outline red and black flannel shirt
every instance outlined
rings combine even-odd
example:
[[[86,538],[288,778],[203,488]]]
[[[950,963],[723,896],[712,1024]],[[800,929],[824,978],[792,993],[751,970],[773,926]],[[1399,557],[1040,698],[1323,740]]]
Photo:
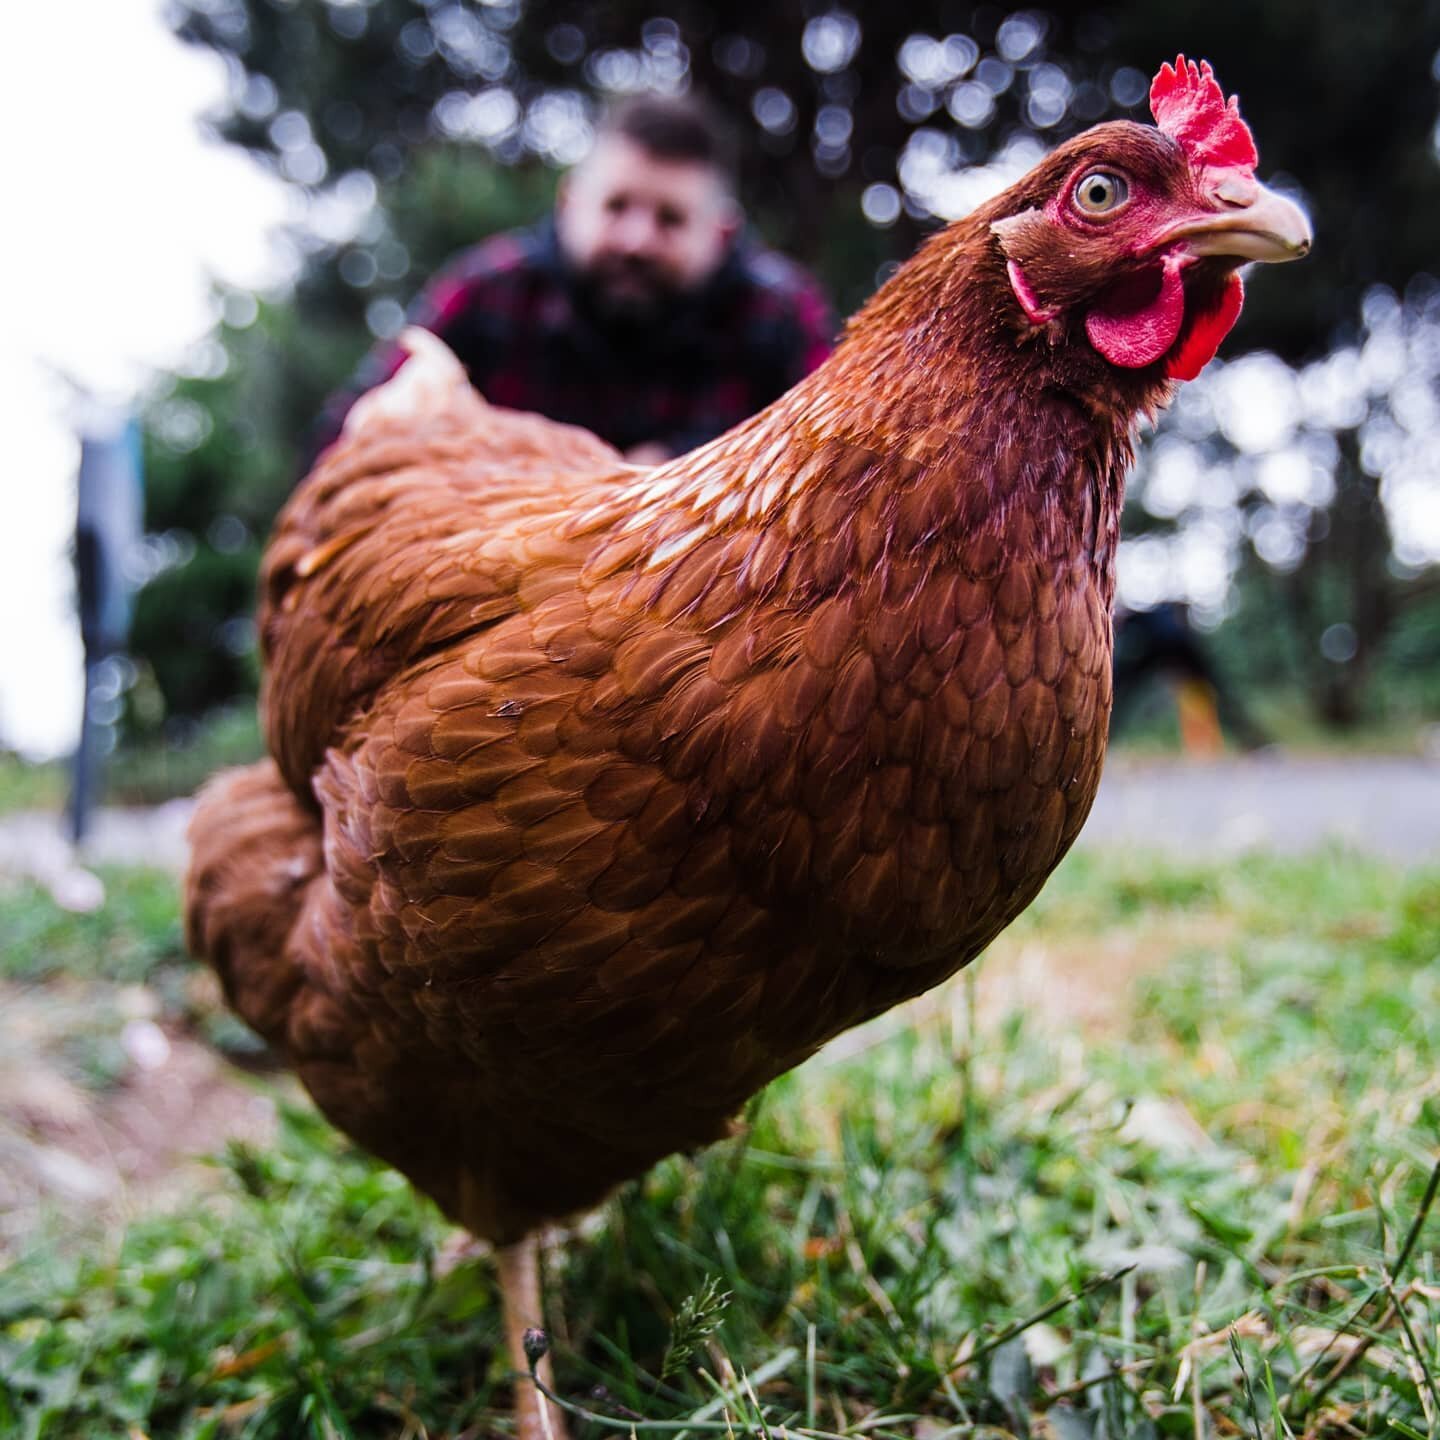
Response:
[[[819,365],[834,342],[834,315],[817,283],[795,263],[744,238],[734,245],[719,270],[698,293],[676,300],[662,324],[629,344],[595,324],[579,305],[551,221],[531,229],[499,234],[463,252],[434,277],[410,309],[408,320],[440,335],[461,360],[478,390],[491,402],[583,426],[624,451],[643,442],[658,442],[677,455],[711,439],[762,408]],[[389,378],[403,362],[404,354],[394,342],[378,345],[360,365],[351,387],[328,401],[318,429],[318,448],[336,437],[350,406],[360,394]]]

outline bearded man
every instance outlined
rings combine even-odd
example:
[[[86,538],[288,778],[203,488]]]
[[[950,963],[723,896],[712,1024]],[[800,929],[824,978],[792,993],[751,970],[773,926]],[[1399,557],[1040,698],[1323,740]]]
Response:
[[[553,215],[535,228],[496,235],[457,256],[425,287],[407,318],[441,337],[464,364],[474,384],[491,403],[538,413],[592,430],[638,463],[657,463],[720,434],[772,401],[820,363],[835,337],[832,311],[818,285],[798,265],[761,246],[744,229],[723,131],[702,107],[689,100],[646,94],[607,111],[588,156],[562,178]],[[351,389],[329,401],[320,428],[323,442],[334,438],[357,395],[389,378],[406,358],[397,345],[381,345],[366,358]]]

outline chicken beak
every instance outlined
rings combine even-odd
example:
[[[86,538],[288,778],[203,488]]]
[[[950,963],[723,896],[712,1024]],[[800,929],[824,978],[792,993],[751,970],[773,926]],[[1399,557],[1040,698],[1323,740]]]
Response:
[[[1171,233],[1170,239],[1181,239],[1190,253],[1196,256],[1215,256],[1274,263],[1302,258],[1310,251],[1313,235],[1309,219],[1296,203],[1248,178],[1228,177],[1212,191],[1219,209],[1188,220]]]

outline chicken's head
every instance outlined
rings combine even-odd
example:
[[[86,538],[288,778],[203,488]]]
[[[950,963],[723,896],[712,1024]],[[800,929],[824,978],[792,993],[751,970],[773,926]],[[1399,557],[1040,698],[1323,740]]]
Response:
[[[1239,316],[1243,294],[1238,268],[1248,261],[1281,261],[1303,257],[1312,243],[1309,222],[1298,206],[1256,181],[1257,150],[1234,97],[1227,104],[1207,62],[1198,66],[1181,57],[1158,72],[1149,93],[1156,128],[1121,121],[1096,126],[1059,147],[1001,201],[1003,213],[992,221],[1015,298],[1029,325],[1051,329],[1056,339],[1080,326],[1093,351],[1115,366],[1133,370],[1163,363],[1163,374],[1176,379],[1195,378]]]

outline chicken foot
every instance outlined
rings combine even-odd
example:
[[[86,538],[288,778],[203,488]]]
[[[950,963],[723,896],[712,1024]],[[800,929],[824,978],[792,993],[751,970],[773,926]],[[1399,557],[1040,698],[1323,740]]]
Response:
[[[568,1440],[563,1419],[532,1383],[525,1341],[526,1331],[543,1329],[543,1314],[541,1306],[538,1237],[533,1233],[521,1241],[496,1251],[503,1307],[507,1349],[516,1374],[515,1407],[518,1440]],[[548,1388],[553,1388],[553,1376],[548,1355],[544,1355],[535,1367],[536,1376]]]

